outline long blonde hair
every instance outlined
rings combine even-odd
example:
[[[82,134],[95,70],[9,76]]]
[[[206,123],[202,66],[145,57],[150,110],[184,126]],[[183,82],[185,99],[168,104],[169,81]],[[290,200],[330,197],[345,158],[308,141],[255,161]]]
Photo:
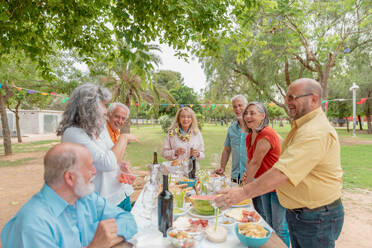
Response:
[[[181,128],[180,124],[180,115],[182,111],[185,111],[191,114],[192,117],[191,130],[193,133],[194,134],[198,134],[200,131],[198,127],[198,124],[197,119],[195,113],[191,108],[188,107],[179,108],[172,124],[168,130],[169,132],[174,130],[177,128]]]

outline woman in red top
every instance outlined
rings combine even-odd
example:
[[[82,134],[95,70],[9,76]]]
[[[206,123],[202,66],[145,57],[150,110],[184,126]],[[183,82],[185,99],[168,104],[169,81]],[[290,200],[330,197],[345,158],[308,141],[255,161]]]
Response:
[[[243,177],[243,182],[248,183],[268,171],[279,159],[281,143],[279,137],[273,129],[269,127],[269,120],[266,108],[261,102],[250,102],[243,113],[243,119],[248,131],[248,134],[246,138],[247,156],[246,172]],[[280,204],[275,191],[253,198],[253,202],[257,211],[261,214],[269,225],[272,226],[284,243],[289,247],[290,242],[287,222],[285,218],[286,214],[286,210]]]

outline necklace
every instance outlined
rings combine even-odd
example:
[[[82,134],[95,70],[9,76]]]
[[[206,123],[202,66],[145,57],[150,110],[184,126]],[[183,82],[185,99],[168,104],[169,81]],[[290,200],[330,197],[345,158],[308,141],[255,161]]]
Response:
[[[182,134],[180,128],[176,128],[172,130],[169,134],[171,136],[177,135],[177,136],[181,141],[185,142],[189,142],[191,137],[191,130],[189,130],[186,134]]]

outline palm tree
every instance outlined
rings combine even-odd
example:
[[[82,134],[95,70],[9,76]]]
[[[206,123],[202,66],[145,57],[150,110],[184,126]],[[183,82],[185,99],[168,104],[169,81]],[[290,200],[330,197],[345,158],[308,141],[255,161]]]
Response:
[[[148,45],[141,50],[137,49],[134,54],[130,59],[124,58],[122,54],[119,53],[111,67],[108,63],[97,64],[93,70],[98,77],[99,81],[107,87],[110,88],[113,93],[113,101],[118,101],[123,103],[130,108],[132,101],[140,103],[145,101],[154,105],[158,109],[160,104],[160,100],[164,99],[172,103],[176,103],[176,101],[164,86],[157,85],[151,81],[150,72],[154,69],[154,65],[161,63],[160,57],[151,51],[160,51],[159,47],[155,45]],[[130,133],[130,120],[128,119],[120,131],[126,133]],[[126,46],[123,42],[119,42],[119,51]]]

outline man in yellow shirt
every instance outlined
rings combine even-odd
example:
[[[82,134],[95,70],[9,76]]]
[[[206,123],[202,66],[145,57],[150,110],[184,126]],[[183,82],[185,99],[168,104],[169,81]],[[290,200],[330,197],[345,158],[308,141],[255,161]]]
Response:
[[[344,215],[343,205],[340,198],[342,186],[342,171],[340,159],[340,146],[336,131],[330,124],[320,106],[321,87],[315,80],[303,78],[295,81],[289,86],[285,101],[289,109],[289,114],[292,119],[292,129],[284,141],[281,155],[278,162],[268,171],[256,180],[239,188],[228,189],[220,191],[222,195],[216,199],[217,205],[225,208],[246,199],[258,196],[276,189],[281,205],[287,209],[287,216],[292,247],[296,248],[303,247],[309,248],[334,247],[343,225]]]

